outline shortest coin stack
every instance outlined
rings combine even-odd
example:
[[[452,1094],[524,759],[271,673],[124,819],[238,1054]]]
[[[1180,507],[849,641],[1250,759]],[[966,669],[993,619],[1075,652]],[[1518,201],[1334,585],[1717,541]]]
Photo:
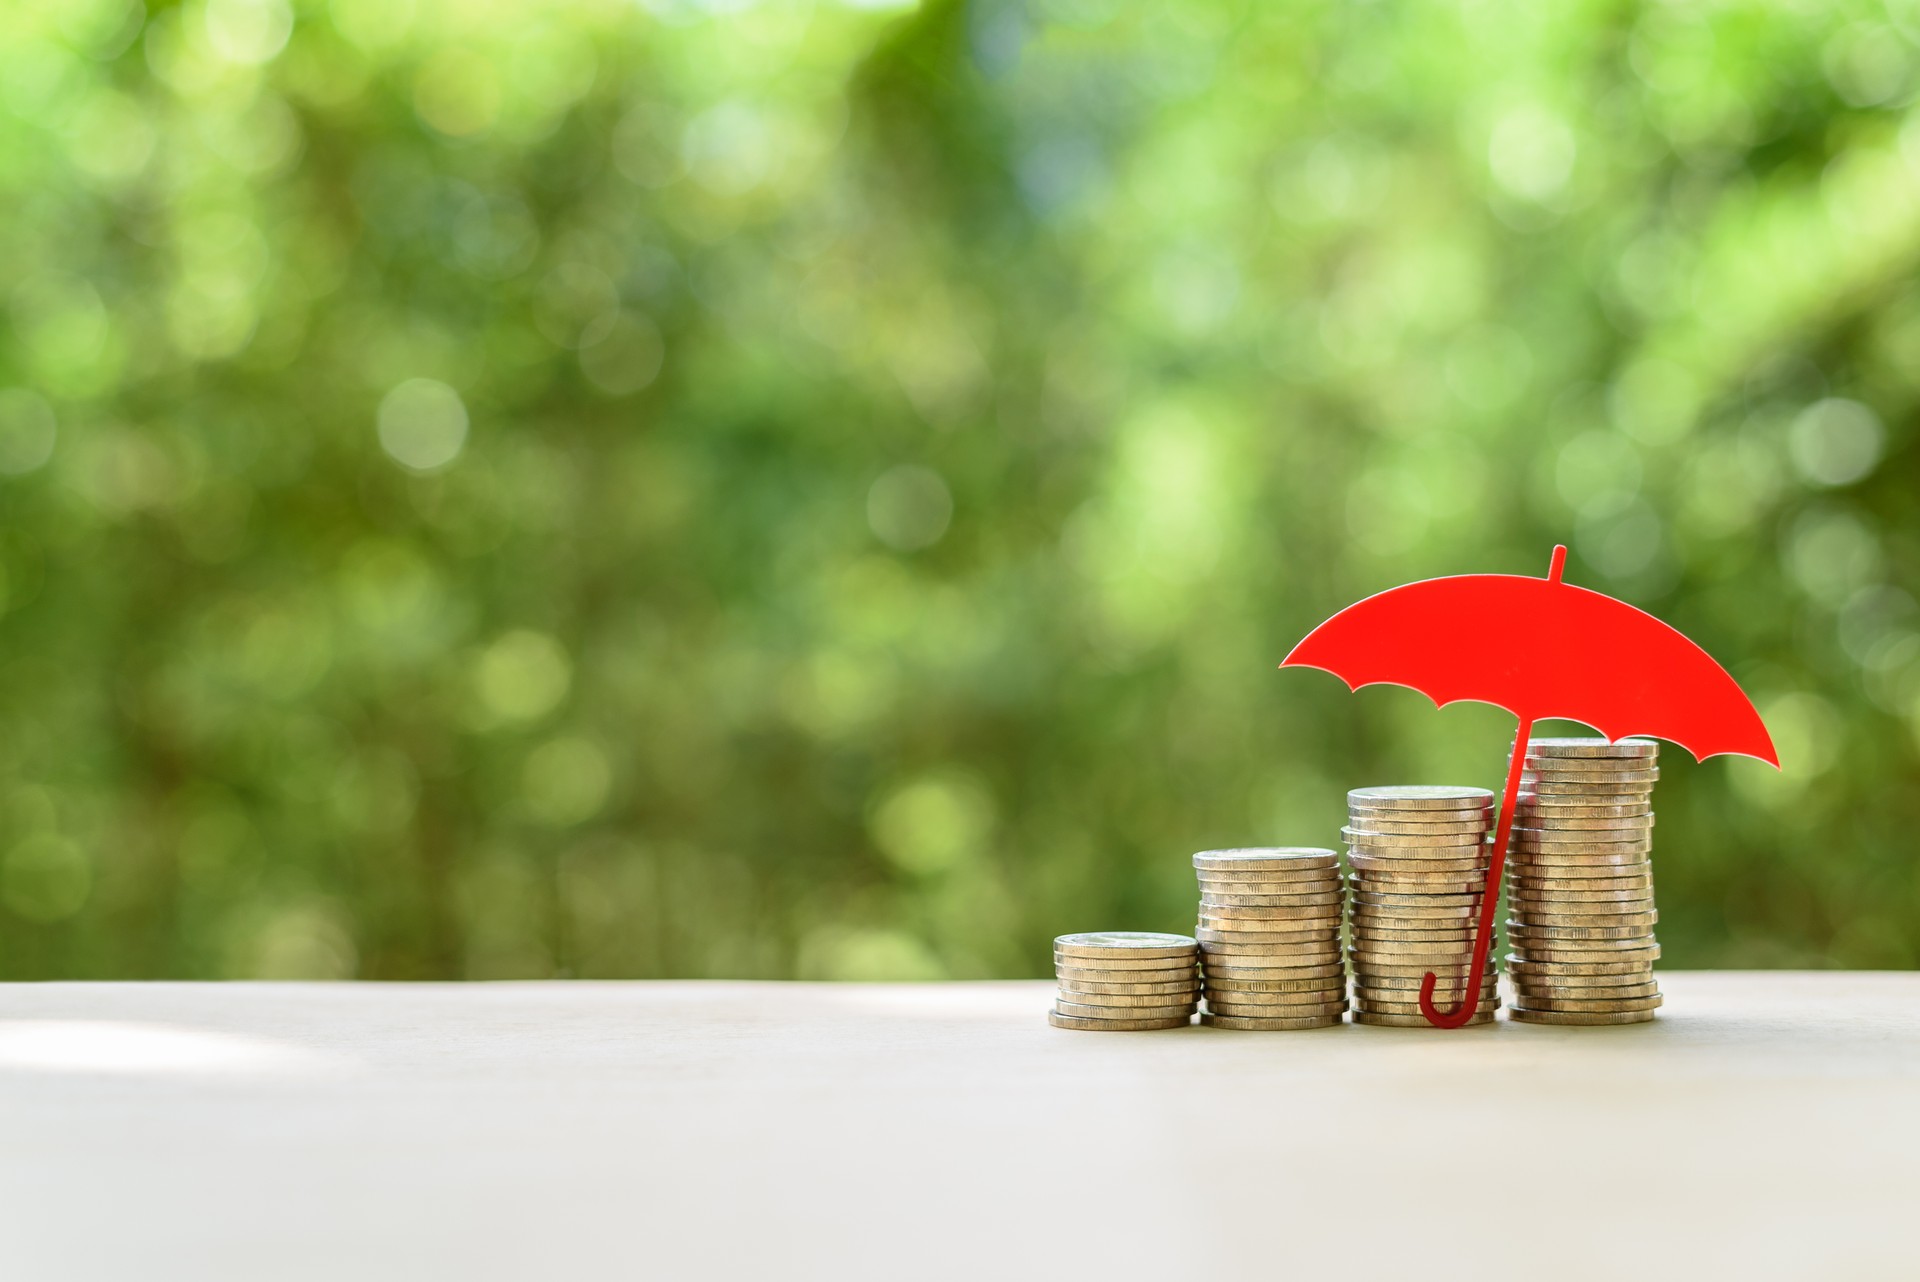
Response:
[[[1139,932],[1093,932],[1058,936],[1053,947],[1059,993],[1048,1021],[1055,1027],[1088,1031],[1141,1031],[1187,1026],[1196,1009],[1199,992],[1197,940],[1183,935]]]
[[[1205,976],[1206,1009],[1201,1022],[1219,1028],[1274,1031],[1328,1027],[1341,1023],[1347,1007],[1345,970],[1339,943],[1346,896],[1336,852],[1325,848],[1291,847],[1207,851],[1193,856],[1201,896],[1197,931]]]

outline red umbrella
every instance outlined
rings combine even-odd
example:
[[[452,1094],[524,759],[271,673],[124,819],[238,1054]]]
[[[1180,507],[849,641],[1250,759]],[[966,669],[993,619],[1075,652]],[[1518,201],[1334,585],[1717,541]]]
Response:
[[[1417,582],[1372,596],[1336,614],[1301,641],[1280,665],[1326,669],[1354,689],[1380,683],[1413,687],[1441,706],[1463,699],[1493,704],[1516,714],[1518,723],[1463,999],[1449,1012],[1432,1003],[1438,976],[1430,972],[1423,977],[1419,1006],[1430,1024],[1458,1028],[1472,1016],[1485,969],[1492,924],[1529,734],[1535,720],[1551,718],[1583,722],[1611,740],[1637,735],[1672,740],[1700,760],[1723,753],[1753,757],[1778,767],[1777,753],[1759,715],[1731,676],[1702,649],[1666,623],[1615,598],[1561,582],[1566,548],[1555,546],[1547,579],[1508,575],[1464,575]]]

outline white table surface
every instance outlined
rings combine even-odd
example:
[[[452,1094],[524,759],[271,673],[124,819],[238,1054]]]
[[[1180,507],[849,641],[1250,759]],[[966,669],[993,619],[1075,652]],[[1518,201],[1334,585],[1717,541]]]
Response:
[[[1196,1028],[1144,1034],[1077,1034],[1046,1026],[1051,984],[853,985],[646,983],[435,985],[0,985],[0,1277],[10,1282],[271,1282],[278,1279],[1136,1278],[1485,1278],[1920,1278],[1920,974],[1661,972],[1668,1003],[1656,1024],[1629,1028],[1337,1029],[1261,1035]]]

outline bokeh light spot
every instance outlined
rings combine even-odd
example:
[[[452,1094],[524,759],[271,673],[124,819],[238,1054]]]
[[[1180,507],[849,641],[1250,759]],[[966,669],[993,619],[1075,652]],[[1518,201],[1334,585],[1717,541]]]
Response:
[[[230,62],[246,65],[265,63],[278,55],[286,45],[293,29],[293,14],[284,0],[206,0],[205,19],[208,41],[214,50]]]
[[[523,795],[530,810],[540,820],[555,826],[572,826],[592,817],[605,805],[611,783],[611,771],[604,752],[593,742],[579,737],[564,737],[544,743],[528,756],[522,774]]]
[[[868,522],[874,534],[886,545],[900,551],[920,550],[939,541],[947,531],[953,512],[952,497],[944,480],[933,470],[915,465],[900,465],[882,474],[870,487],[867,503]]]
[[[446,467],[458,457],[466,442],[469,424],[467,412],[459,394],[442,382],[417,377],[397,385],[382,400],[377,417],[378,439],[386,453],[405,468],[419,472],[432,472]]]
[[[1881,420],[1869,408],[1853,400],[1830,398],[1812,404],[1795,419],[1789,435],[1789,453],[1796,468],[1804,477],[1820,485],[1834,487],[1851,484],[1869,475],[1880,459],[1885,433]]]
[[[941,873],[982,855],[994,825],[994,806],[990,795],[980,780],[962,770],[946,769],[912,780],[889,793],[874,810],[869,826],[877,846],[900,870],[923,875]]]
[[[33,471],[44,465],[52,455],[57,435],[57,424],[54,412],[44,399],[29,389],[8,388],[0,390],[0,473],[17,475]]]
[[[414,81],[414,104],[421,118],[439,132],[461,139],[482,133],[494,124],[501,107],[501,90],[497,71],[487,58],[469,49],[453,48],[436,53],[420,69]]]
[[[500,722],[522,722],[534,720],[553,710],[566,695],[572,680],[572,665],[562,645],[550,635],[531,630],[516,630],[501,637],[482,653],[477,669],[478,691],[487,710]]]
[[[53,833],[31,835],[9,849],[0,864],[0,897],[15,914],[30,921],[49,923],[72,917],[86,904],[93,886],[92,866],[86,854],[73,841]]]

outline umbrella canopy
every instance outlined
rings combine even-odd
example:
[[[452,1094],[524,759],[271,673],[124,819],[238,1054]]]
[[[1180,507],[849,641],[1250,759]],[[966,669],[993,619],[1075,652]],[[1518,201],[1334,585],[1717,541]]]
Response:
[[[1760,716],[1732,677],[1699,646],[1655,617],[1614,598],[1561,582],[1566,549],[1555,547],[1548,577],[1469,575],[1423,581],[1379,593],[1340,612],[1305,637],[1280,665],[1328,670],[1355,690],[1370,684],[1395,684],[1418,690],[1440,706],[1463,700],[1495,704],[1519,718],[1477,929],[1465,994],[1479,991],[1529,733],[1534,721],[1549,718],[1579,721],[1613,740],[1635,735],[1674,741],[1699,760],[1722,754],[1748,755],[1778,767],[1777,754]],[[1431,1001],[1438,977],[1424,976],[1420,1005],[1430,1023],[1456,1028],[1473,1014],[1473,1002],[1464,1000],[1451,1012],[1440,1012]]]

